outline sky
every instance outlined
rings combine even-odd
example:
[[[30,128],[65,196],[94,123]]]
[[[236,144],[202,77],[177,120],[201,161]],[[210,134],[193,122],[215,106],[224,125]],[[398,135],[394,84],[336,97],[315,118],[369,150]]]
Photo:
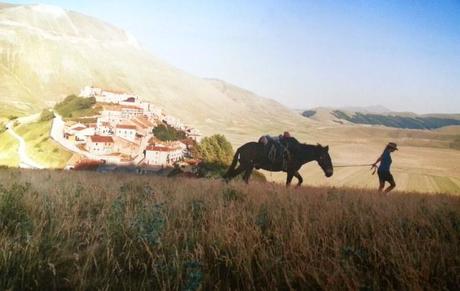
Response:
[[[57,1],[43,0],[38,3],[55,5],[99,18],[126,30],[136,37],[140,44],[154,55],[183,70],[201,77],[221,79],[252,91],[259,95],[274,99],[292,108],[305,109],[321,106],[337,107],[382,105],[395,111],[460,113],[460,0],[444,1],[416,0],[348,1],[285,0],[273,1],[248,0],[170,1],[139,0],[121,1],[91,0]],[[38,2],[2,0],[11,3],[34,3]]]

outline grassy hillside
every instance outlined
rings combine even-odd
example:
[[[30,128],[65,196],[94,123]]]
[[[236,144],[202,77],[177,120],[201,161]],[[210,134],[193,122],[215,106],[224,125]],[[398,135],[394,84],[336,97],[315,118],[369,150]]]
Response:
[[[331,113],[336,117],[354,123],[358,124],[381,125],[391,127],[409,129],[435,129],[447,126],[460,125],[460,120],[446,117],[445,118],[435,117],[405,116],[391,115],[387,115],[363,113],[357,112],[352,115],[350,115],[340,110],[336,110]]]
[[[289,189],[268,183],[245,185],[238,183],[226,185],[216,180],[187,180],[84,172],[0,170],[0,254],[0,289],[70,289],[227,290],[231,289],[376,290],[453,290],[459,286],[458,267],[460,263],[460,196],[401,193],[383,196],[374,192],[335,188],[313,188]]]
[[[24,138],[27,148],[27,153],[29,157],[43,165],[50,168],[64,168],[68,160],[71,158],[72,154],[64,149],[49,137],[49,133],[51,129],[51,120],[44,121],[21,125],[14,129],[15,131]]]
[[[131,92],[161,107],[168,113],[182,119],[187,124],[197,128],[203,133],[207,135],[223,132],[259,132],[259,128],[267,129],[274,128],[281,130],[292,125],[307,126],[309,122],[279,103],[256,95],[221,81],[211,81],[196,77],[165,63],[151,55],[136,42],[134,38],[123,30],[89,16],[47,5],[21,5],[16,7],[0,9],[0,106],[20,108],[30,113],[54,106],[55,102],[61,102],[70,92],[78,92],[82,87],[90,85],[98,86],[108,89]]]
[[[13,138],[7,131],[0,133],[0,166],[18,167],[19,163],[19,156],[17,152],[18,148],[19,148],[19,144],[16,139]],[[0,132],[2,131],[1,129]]]
[[[12,118],[15,117],[23,116],[25,112],[18,109],[13,106],[9,106],[0,103],[0,123],[5,123]]]

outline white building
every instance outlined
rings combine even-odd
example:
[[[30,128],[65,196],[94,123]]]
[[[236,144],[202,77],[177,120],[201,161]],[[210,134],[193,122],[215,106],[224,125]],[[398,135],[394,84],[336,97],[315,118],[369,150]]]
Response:
[[[140,102],[140,103],[138,106],[142,108],[144,112],[144,115],[150,118],[158,119],[162,119],[163,117],[162,109],[153,105],[152,103],[146,102],[142,101],[144,102]]]
[[[126,99],[125,100],[120,102],[119,104],[122,105],[139,105],[143,102],[140,102],[139,98],[136,96],[132,95],[130,96]]]
[[[113,138],[109,136],[104,136],[94,135],[89,137],[88,141],[86,144],[86,149],[91,153],[97,155],[107,155],[113,153],[114,149],[114,142]]]
[[[140,151],[140,147],[139,143],[131,141],[128,140],[123,138],[118,137],[114,136],[116,137],[113,137],[114,141],[114,151],[123,155],[128,156],[132,158],[138,155]]]
[[[91,127],[87,127],[87,128],[82,129],[75,132],[75,139],[76,143],[83,143],[87,142],[89,137],[94,135],[95,133],[95,128]]]
[[[187,128],[185,131],[187,137],[192,139],[196,141],[196,142],[200,142],[202,138],[200,131],[194,128]]]
[[[112,127],[109,122],[102,120],[104,119],[98,118],[97,120],[95,132],[97,135],[106,136],[112,136],[114,133],[112,129]]]
[[[96,130],[92,127],[88,127],[85,125],[80,123],[76,123],[66,128],[64,128],[63,137],[71,141],[73,141],[77,144],[81,144],[86,142],[89,136],[94,135]]]
[[[179,119],[175,117],[170,115],[167,115],[163,117],[163,121],[170,126],[176,129],[181,130],[185,130],[186,126]]]
[[[99,96],[102,94],[102,90],[101,88],[97,88],[90,86],[85,86],[80,92],[79,96],[84,97],[94,97]]]
[[[96,96],[95,95],[96,99],[97,102],[108,103],[113,103],[118,104],[123,101],[127,100],[130,97],[135,97],[130,94],[125,93],[127,92],[115,91],[107,90],[103,90],[100,95]]]
[[[91,86],[85,86],[80,92],[80,97],[95,97],[97,102],[106,103],[112,103],[119,104],[123,102],[127,102],[130,104],[138,102],[138,97],[128,93],[120,91],[106,90],[100,88],[96,88]]]
[[[180,160],[184,157],[184,153],[182,148],[176,147],[172,147],[159,144],[155,144],[153,145],[149,145],[145,150],[145,157],[144,162],[149,165],[171,165]]]
[[[132,118],[143,116],[143,109],[137,106],[122,105],[120,109],[121,109],[121,114],[122,118],[129,119],[134,119]]]
[[[104,107],[103,112],[102,110],[100,120],[106,122],[107,122],[113,126],[121,122],[122,118],[122,113],[120,108],[106,107]]]
[[[138,135],[142,136],[153,135],[152,131],[156,124],[155,124],[146,118],[144,117],[137,117],[131,120],[130,119],[130,123],[136,126],[137,132]]]
[[[121,124],[117,124],[115,128],[115,135],[118,137],[120,137],[130,141],[135,141],[136,139],[136,127],[135,125]]]

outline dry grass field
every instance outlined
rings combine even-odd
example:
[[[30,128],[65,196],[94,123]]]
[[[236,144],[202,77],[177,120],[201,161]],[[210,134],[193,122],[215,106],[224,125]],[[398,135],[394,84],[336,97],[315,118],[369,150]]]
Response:
[[[0,175],[0,290],[122,289],[139,290],[255,290],[288,290],[456,290],[460,284],[460,197],[451,195],[431,195],[396,192],[386,196],[370,191],[347,188],[315,187],[289,188],[271,183],[253,183],[247,186],[239,182],[225,184],[219,180],[191,180],[116,174],[99,174],[91,172],[43,171],[2,169]]]

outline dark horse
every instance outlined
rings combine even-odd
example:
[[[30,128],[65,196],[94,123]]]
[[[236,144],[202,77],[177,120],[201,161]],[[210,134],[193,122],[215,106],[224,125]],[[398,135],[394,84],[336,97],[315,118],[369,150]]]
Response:
[[[267,152],[264,144],[256,142],[248,142],[237,149],[230,167],[224,176],[227,181],[244,172],[243,179],[247,184],[254,168],[260,168],[266,170],[276,172],[281,171],[287,171],[287,176],[286,185],[289,186],[294,176],[298,179],[298,187],[304,181],[298,171],[304,164],[316,160],[324,172],[326,177],[331,177],[333,173],[332,161],[328,152],[329,146],[302,144],[293,138],[289,138],[289,156],[286,169],[284,170],[282,162],[274,163],[268,159]],[[236,166],[239,161],[239,167]]]

